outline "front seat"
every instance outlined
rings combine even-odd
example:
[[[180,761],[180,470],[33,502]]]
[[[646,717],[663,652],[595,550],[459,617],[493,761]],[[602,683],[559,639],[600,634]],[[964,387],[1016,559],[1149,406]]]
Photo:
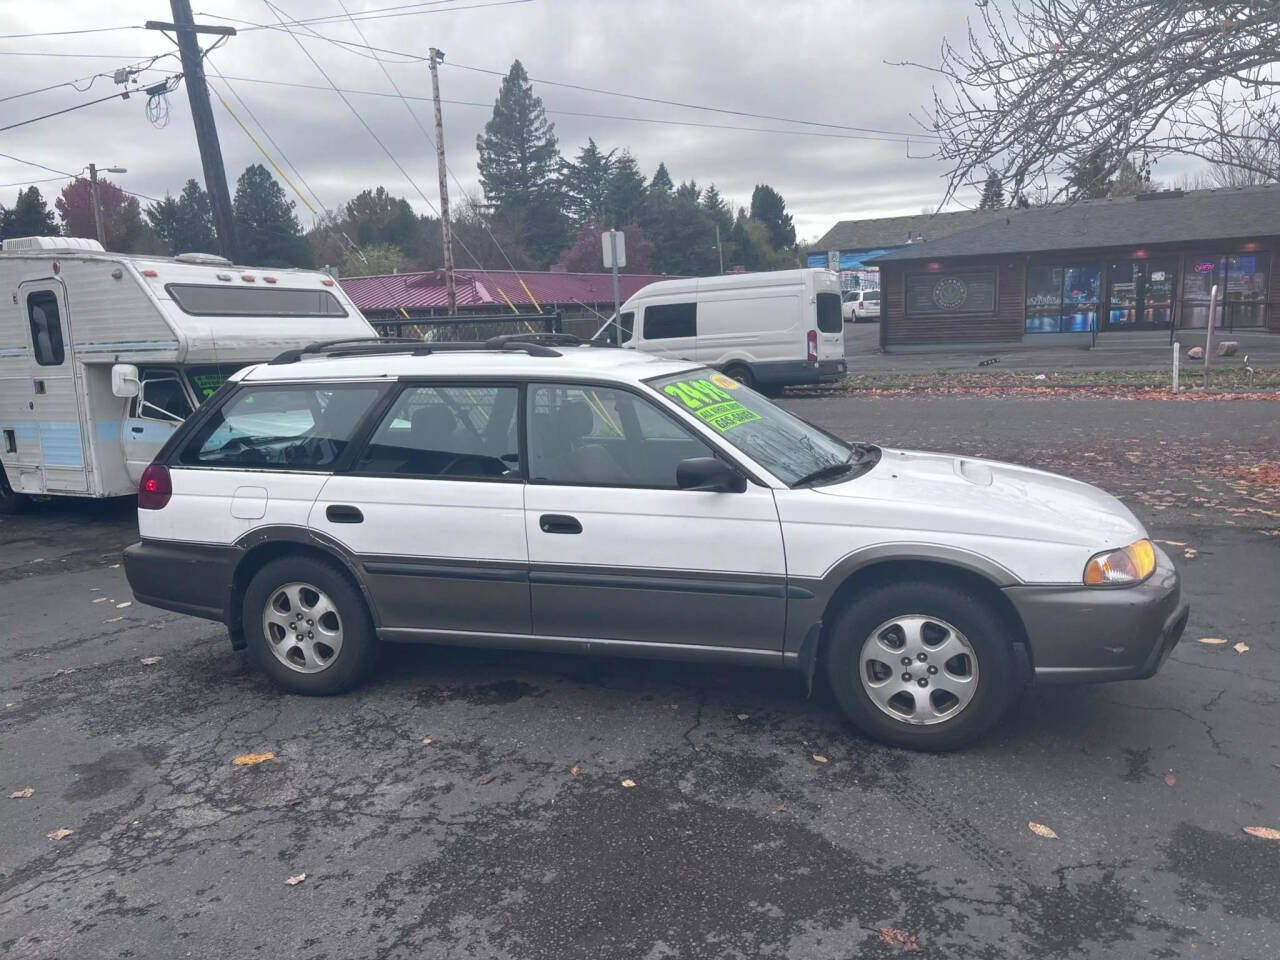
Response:
[[[557,416],[562,443],[569,450],[566,459],[569,475],[582,482],[596,484],[624,484],[627,480],[626,474],[603,445],[593,441],[590,437],[594,427],[595,419],[590,406],[582,401],[569,401],[562,406]]]
[[[457,457],[453,441],[457,423],[455,415],[444,405],[437,403],[420,407],[413,412],[410,419],[410,438],[413,449],[401,472],[432,475],[440,473],[449,462]]]

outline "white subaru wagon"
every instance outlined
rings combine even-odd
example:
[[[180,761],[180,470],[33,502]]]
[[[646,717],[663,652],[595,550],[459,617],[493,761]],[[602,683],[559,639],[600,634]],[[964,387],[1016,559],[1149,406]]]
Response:
[[[1149,678],[1177,644],[1189,615],[1174,567],[1125,505],[1096,487],[1042,471],[988,461],[845,442],[793,416],[737,381],[700,365],[574,343],[503,338],[481,344],[315,343],[237,373],[179,429],[141,479],[138,507],[141,541],[125,550],[127,576],[138,601],[226,623],[234,649],[246,648],[279,685],[301,694],[334,694],[366,677],[386,642],[424,642],[757,664],[824,676],[843,710],[865,733],[895,745],[936,750],[954,748],[992,727],[1023,685]]]

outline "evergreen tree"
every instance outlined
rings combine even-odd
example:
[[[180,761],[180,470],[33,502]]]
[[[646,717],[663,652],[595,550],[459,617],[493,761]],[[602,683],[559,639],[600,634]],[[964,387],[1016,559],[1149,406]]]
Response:
[[[98,187],[106,250],[122,252],[156,252],[156,236],[143,220],[138,199],[127,194],[109,180],[99,178]],[[64,188],[55,203],[66,236],[93,238],[97,236],[90,180],[77,179]]]
[[[606,195],[606,225],[616,228],[621,224],[636,222],[641,215],[647,193],[646,182],[635,159],[629,151],[624,150],[613,162]]]
[[[257,266],[310,266],[312,261],[309,249],[301,234],[299,223],[293,211],[293,202],[287,200],[283,190],[262,164],[253,164],[245,169],[237,182],[233,207],[240,257],[245,263]]]
[[[565,162],[562,167],[561,184],[565,210],[571,220],[578,225],[599,220],[605,213],[613,169],[615,151],[604,153],[597,146],[594,140],[589,138],[587,145],[580,149],[576,162]]]
[[[717,226],[719,230],[719,241],[721,248],[717,253],[717,271],[722,260],[726,269],[740,261],[740,253],[732,238],[734,219],[730,206],[723,198],[713,183],[703,193],[701,203],[703,208],[711,218],[713,235]]]
[[[196,180],[189,178],[177,200],[167,193],[163,199],[147,208],[146,215],[151,227],[161,241],[172,254],[189,252],[215,252],[218,248],[213,222],[211,206],[208,195]]]
[[[1071,163],[1067,183],[1067,198],[1072,201],[1103,198],[1107,196],[1112,184],[1113,166],[1106,147],[1098,146]]]
[[[978,208],[984,210],[992,210],[1004,208],[1005,203],[1003,185],[1000,177],[994,170],[990,170],[987,175]]]
[[[760,223],[767,229],[772,247],[777,250],[787,249],[795,246],[796,235],[792,217],[786,212],[785,201],[772,187],[763,184],[756,186],[751,198],[750,219]]]
[[[561,163],[553,124],[547,120],[541,99],[534,95],[527,74],[517,59],[503,80],[491,119],[486,124],[484,133],[477,137],[478,165],[485,196],[502,219],[518,228],[517,236],[538,262],[547,263],[562,247],[567,237],[567,222],[561,210],[557,176]]]
[[[377,244],[398,246],[404,252],[414,245],[419,227],[418,219],[408,201],[400,197],[392,197],[384,187],[380,186],[373,190],[364,190],[345,205],[346,221],[346,230],[351,239],[361,247]]]
[[[27,236],[54,236],[59,234],[53,211],[49,210],[45,201],[37,187],[33,185],[24,190],[19,191],[14,207],[10,209],[0,208],[0,239]]]
[[[1132,196],[1149,191],[1153,189],[1150,174],[1150,167],[1146,165],[1139,166],[1126,156],[1120,163],[1108,192],[1109,197],[1121,197]]]
[[[680,199],[692,201],[694,203],[698,203],[701,198],[701,189],[697,186],[696,181],[691,180],[686,182],[682,182],[676,191],[676,197]]]
[[[649,185],[649,190],[651,194],[658,192],[668,194],[672,193],[674,186],[673,182],[668,172],[664,162],[660,162],[658,167]]]

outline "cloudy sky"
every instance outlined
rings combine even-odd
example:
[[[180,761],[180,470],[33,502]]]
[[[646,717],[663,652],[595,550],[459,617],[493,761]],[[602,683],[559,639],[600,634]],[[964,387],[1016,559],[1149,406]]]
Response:
[[[918,135],[913,113],[930,98],[930,75],[886,61],[935,61],[942,36],[962,37],[970,0],[552,0],[497,4],[493,0],[449,0],[406,13],[403,0],[271,0],[287,19],[340,18],[313,26],[301,44],[342,89],[392,94],[391,82],[368,52],[341,47],[319,36],[424,56],[431,45],[445,51],[441,96],[458,102],[444,106],[448,163],[467,191],[477,191],[475,139],[490,113],[500,77],[463,67],[504,70],[521,58],[556,127],[562,152],[569,157],[591,136],[605,149],[630,148],[647,176],[664,160],[674,178],[715,184],[736,203],[747,203],[754,184],[767,181],[784,195],[802,238],[816,238],[839,219],[913,213],[938,202],[946,169],[928,158],[928,140],[866,139],[848,126]],[[382,184],[427,213],[427,202],[374,141],[289,33],[247,25],[279,23],[265,0],[193,0],[198,22],[238,25],[243,30],[209,58],[228,81],[210,79],[266,148],[276,154],[249,113],[258,119],[324,205],[333,209],[362,188]],[[116,99],[0,133],[0,151],[65,172],[79,171],[89,162],[128,168],[114,179],[127,189],[157,197],[202,174],[184,88],[168,97],[168,124],[158,128],[147,119],[144,96]],[[165,36],[141,29],[29,38],[11,36],[31,32],[129,26],[171,17],[165,0],[61,0],[56,4],[8,2],[0,5],[0,99],[73,79],[84,89],[91,75],[173,50]],[[433,204],[437,201],[435,153],[399,98],[352,93],[347,97]],[[68,86],[0,102],[0,127],[110,94],[115,87],[108,74],[81,92]],[[263,157],[215,97],[214,110],[230,180]],[[427,65],[381,53],[402,93],[430,97]],[[0,157],[0,201],[11,205],[18,184],[56,175]],[[635,95],[834,126],[807,126],[634,99]],[[173,57],[157,61],[149,82],[180,69]],[[554,81],[633,95],[623,98],[539,82]],[[411,104],[429,130],[430,103]],[[342,2],[358,19],[364,38],[343,15]],[[39,183],[46,196],[55,195],[61,183]],[[323,89],[274,85],[257,81],[312,85]]]

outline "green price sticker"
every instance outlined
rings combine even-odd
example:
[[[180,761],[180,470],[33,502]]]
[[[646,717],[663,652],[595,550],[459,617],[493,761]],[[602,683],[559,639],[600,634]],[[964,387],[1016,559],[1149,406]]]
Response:
[[[710,426],[722,433],[740,425],[761,419],[759,415],[734,399],[731,394],[708,379],[675,382],[664,387],[664,392],[674,400],[679,402]]]

